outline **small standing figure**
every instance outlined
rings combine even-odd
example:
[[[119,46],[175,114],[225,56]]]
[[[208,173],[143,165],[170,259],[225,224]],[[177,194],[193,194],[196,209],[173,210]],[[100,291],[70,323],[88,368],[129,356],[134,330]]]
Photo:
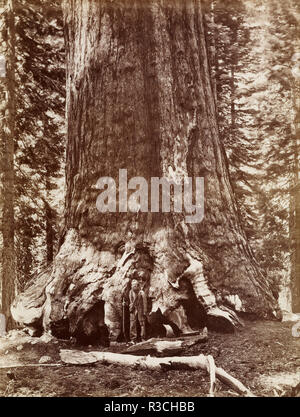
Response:
[[[132,342],[137,342],[139,338],[137,333],[140,327],[140,336],[141,340],[146,340],[146,326],[147,304],[147,298],[145,293],[143,289],[142,290],[138,281],[134,279],[131,284],[131,289],[129,293],[129,299],[130,321],[130,338]]]

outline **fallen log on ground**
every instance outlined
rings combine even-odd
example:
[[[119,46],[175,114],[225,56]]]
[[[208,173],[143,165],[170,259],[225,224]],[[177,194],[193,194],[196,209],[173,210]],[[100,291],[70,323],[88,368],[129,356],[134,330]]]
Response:
[[[210,387],[210,395],[213,395],[214,388],[215,384],[214,379],[214,375],[221,381],[233,389],[240,394],[247,396],[255,396],[243,384],[220,367],[215,367],[214,362],[212,357],[208,357],[202,354],[195,356],[181,357],[179,356],[158,358],[149,356],[136,356],[129,354],[124,354],[108,352],[101,352],[97,351],[87,352],[72,350],[60,350],[60,358],[64,363],[76,365],[84,365],[98,362],[106,364],[114,364],[158,371],[163,370],[167,371],[176,369],[191,370],[203,369],[209,373],[211,382]]]
[[[205,343],[208,339],[207,329],[201,335],[186,337],[178,338],[175,340],[171,338],[167,338],[162,339],[158,338],[152,338],[146,341],[133,345],[129,347],[120,353],[125,353],[138,355],[157,354],[163,354],[166,356],[170,356],[177,355],[187,348],[200,343]]]
[[[210,355],[207,356],[207,361],[208,365],[207,370],[209,372],[210,376],[210,388],[209,395],[210,397],[214,397],[215,388],[216,382],[216,368],[214,358]]]
[[[11,363],[13,364],[4,365],[0,365],[0,369],[18,368],[31,367],[58,367],[65,366],[64,364],[58,363],[50,363],[42,364],[38,363],[28,364],[15,364]]]

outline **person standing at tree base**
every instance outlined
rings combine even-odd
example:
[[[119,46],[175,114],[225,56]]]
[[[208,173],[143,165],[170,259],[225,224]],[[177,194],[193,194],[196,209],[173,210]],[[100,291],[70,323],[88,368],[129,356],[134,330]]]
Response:
[[[136,279],[133,279],[131,285],[131,289],[129,293],[129,299],[130,321],[130,340],[133,342],[137,342],[139,339],[144,340],[146,339],[146,326],[147,304],[147,300],[146,295],[143,289],[141,289],[140,284]],[[140,332],[140,337],[138,336]]]

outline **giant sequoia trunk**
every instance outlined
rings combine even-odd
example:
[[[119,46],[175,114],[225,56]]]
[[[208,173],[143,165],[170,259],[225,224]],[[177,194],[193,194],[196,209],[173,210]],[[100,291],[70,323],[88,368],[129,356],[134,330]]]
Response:
[[[68,128],[65,226],[60,248],[51,268],[44,272],[16,301],[13,310],[16,320],[24,324],[49,329],[57,336],[74,335],[91,332],[105,323],[116,338],[122,326],[122,293],[134,277],[143,282],[154,312],[160,308],[164,317],[184,331],[207,326],[228,329],[239,321],[233,310],[267,316],[276,308],[266,277],[257,266],[240,225],[237,209],[229,179],[224,152],[219,140],[202,17],[200,0],[142,0],[121,1],[95,0],[71,1],[65,0],[64,7],[67,60],[67,124]],[[139,176],[150,182],[151,177],[163,177],[176,180],[186,177],[204,177],[205,189],[205,214],[202,222],[191,224],[185,222],[185,213],[118,212],[112,213],[99,213],[96,207],[96,200],[99,193],[95,186],[99,177],[110,176],[118,183],[119,169],[127,169],[129,178]]]

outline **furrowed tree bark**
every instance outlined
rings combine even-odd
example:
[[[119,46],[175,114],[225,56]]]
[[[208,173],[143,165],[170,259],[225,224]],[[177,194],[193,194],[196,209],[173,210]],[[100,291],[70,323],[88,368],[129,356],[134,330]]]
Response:
[[[225,154],[219,139],[213,94],[211,86],[200,1],[185,0],[113,1],[78,0],[71,2],[66,0],[63,4],[67,58],[67,121],[68,131],[66,177],[67,188],[64,232],[61,238],[61,247],[53,262],[51,274],[43,274],[16,301],[13,314],[18,322],[34,326],[42,323],[43,327],[59,335],[76,335],[91,328],[107,325],[111,336],[116,338],[122,327],[122,294],[134,277],[141,281],[152,303],[152,312],[160,308],[163,314],[184,332],[205,326],[230,331],[240,322],[234,310],[266,317],[271,315],[276,306],[265,275],[259,270],[241,227],[225,161]],[[119,169],[127,169],[129,179],[138,176],[145,178],[150,185],[152,176],[178,180],[188,177],[205,177],[205,214],[202,222],[191,224],[185,222],[185,213],[141,213],[98,213],[95,202],[99,193],[95,186],[99,177],[108,176],[116,180],[118,190]],[[93,308],[100,299],[99,310]],[[34,297],[35,287],[39,296]]]
[[[3,17],[1,20],[2,27],[0,35],[1,51],[5,57],[6,61],[6,73],[0,77],[1,99],[0,125],[1,145],[2,200],[2,271],[1,275],[2,293],[2,312],[6,317],[7,330],[13,328],[13,321],[10,309],[15,295],[16,282],[14,242],[14,143],[15,121],[15,35],[14,8],[14,0],[0,1],[0,6],[3,11]]]
[[[292,310],[295,312],[300,312],[300,182],[299,159],[299,148],[300,126],[300,101],[299,97],[300,91],[300,78],[298,73],[298,77],[294,76],[291,77],[293,99],[294,115],[294,185],[292,189],[293,209],[292,215],[293,219],[293,230],[291,231],[292,251],[292,275],[291,279],[292,299]]]

